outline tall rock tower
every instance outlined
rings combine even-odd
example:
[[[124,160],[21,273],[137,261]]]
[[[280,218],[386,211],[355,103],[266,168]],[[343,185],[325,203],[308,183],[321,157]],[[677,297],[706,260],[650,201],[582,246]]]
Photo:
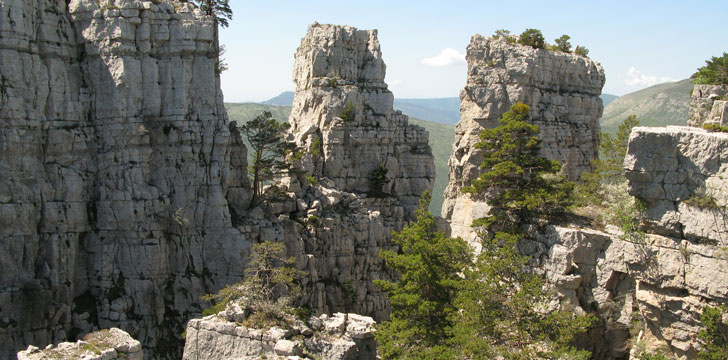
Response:
[[[434,183],[434,160],[428,142],[428,133],[420,127],[408,124],[407,116],[393,109],[393,95],[384,81],[386,67],[383,61],[376,30],[358,30],[354,27],[313,24],[295,54],[294,75],[296,89],[290,121],[298,144],[321,155],[310,157],[307,163],[312,174],[332,179],[339,190],[356,193],[380,193],[397,198],[410,210],[417,207],[419,198],[425,190],[431,190]],[[386,169],[386,178],[378,183],[372,180],[375,169]]]
[[[180,358],[184,322],[202,307],[200,296],[240,278],[250,244],[232,224],[229,208],[240,208],[247,198],[246,149],[229,128],[215,67],[216,55],[214,21],[189,3],[163,1],[25,0],[0,0],[0,73],[2,94],[0,100],[0,358],[15,358],[15,351],[31,344],[42,347],[50,343],[74,338],[96,328],[120,327],[144,343],[146,355],[157,358]]]
[[[372,316],[380,321],[388,316],[389,306],[384,293],[371,282],[378,279],[390,279],[391,275],[378,254],[381,249],[391,248],[391,232],[400,230],[413,216],[423,191],[432,189],[435,174],[434,161],[428,141],[429,133],[420,127],[408,124],[408,117],[393,109],[393,96],[384,82],[385,68],[375,30],[358,30],[354,27],[313,24],[302,41],[295,55],[294,79],[296,90],[292,112],[289,120],[295,140],[305,150],[301,163],[307,175],[294,176],[284,181],[296,202],[287,213],[277,216],[284,229],[284,238],[289,254],[296,256],[297,264],[309,273],[303,291],[303,301],[317,313],[352,312]]]
[[[452,156],[449,161],[450,171],[442,214],[450,223],[453,236],[461,236],[471,241],[474,235],[470,227],[473,220],[485,216],[489,209],[483,200],[477,200],[462,192],[462,188],[478,176],[482,155],[474,146],[482,129],[497,127],[500,116],[508,110],[513,103],[520,102],[529,105],[531,122],[539,126],[541,142],[541,154],[545,157],[558,160],[564,165],[564,171],[570,180],[577,180],[582,173],[591,169],[590,160],[597,156],[599,123],[603,108],[600,96],[605,80],[603,69],[598,63],[585,57],[566,53],[535,49],[528,46],[509,44],[504,40],[474,35],[467,49],[468,76],[466,86],[461,92],[461,121],[457,124]]]

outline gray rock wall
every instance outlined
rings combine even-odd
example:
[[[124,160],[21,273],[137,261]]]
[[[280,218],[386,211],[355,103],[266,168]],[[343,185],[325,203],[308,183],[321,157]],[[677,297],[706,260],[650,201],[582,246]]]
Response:
[[[688,126],[701,127],[705,124],[716,124],[726,126],[728,114],[725,110],[728,105],[724,97],[728,92],[728,86],[724,85],[695,85],[691,94],[691,99],[689,113]]]
[[[564,171],[570,180],[577,180],[582,173],[591,169],[590,160],[597,156],[599,121],[603,107],[599,96],[605,80],[603,68],[595,61],[577,55],[534,49],[527,46],[508,44],[504,41],[474,34],[467,49],[468,75],[466,87],[461,91],[461,119],[457,126],[453,154],[449,161],[450,171],[442,214],[451,224],[453,235],[469,239],[473,236],[470,226],[472,220],[484,216],[488,210],[486,204],[461,193],[461,189],[478,176],[482,156],[474,146],[482,129],[496,127],[499,119],[515,102],[522,102],[530,106],[531,123],[538,125],[542,142],[541,155],[558,160],[564,165]]]
[[[229,208],[241,208],[247,197],[245,148],[230,133],[215,68],[215,31],[213,21],[188,4],[144,1],[101,1],[75,0],[70,2],[1,0],[0,28],[1,128],[0,138],[0,282],[0,358],[9,358],[29,343],[38,346],[73,338],[95,328],[121,327],[143,342],[148,355],[180,357],[183,322],[199,310],[201,295],[240,278],[250,243],[232,226]]]
[[[624,164],[630,187],[630,194],[643,200],[647,207],[646,213],[652,231],[670,236],[698,241],[702,239],[710,239],[728,244],[728,215],[725,210],[728,203],[728,160],[728,133],[711,133],[699,128],[670,126],[666,128],[656,128],[638,127],[632,130],[627,154]],[[705,206],[697,206],[701,201]]]

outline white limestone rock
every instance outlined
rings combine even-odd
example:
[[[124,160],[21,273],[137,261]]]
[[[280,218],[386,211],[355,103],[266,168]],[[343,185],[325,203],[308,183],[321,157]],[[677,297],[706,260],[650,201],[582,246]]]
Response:
[[[711,133],[699,128],[670,126],[665,128],[636,127],[630,136],[628,151],[624,163],[630,194],[644,200],[647,206],[647,215],[652,231],[675,237],[684,237],[697,241],[701,239],[710,239],[728,244],[728,218],[724,209],[728,206],[728,161],[728,133]],[[706,207],[695,206],[695,200],[701,199],[713,203]]]
[[[375,320],[360,315],[337,313],[330,317],[324,314],[318,317],[311,317],[308,323],[311,327],[303,325],[295,326],[291,329],[278,329],[274,331],[266,331],[247,328],[237,323],[228,322],[223,317],[211,316],[200,319],[194,319],[189,322],[186,332],[186,342],[183,359],[206,359],[210,360],[237,359],[288,359],[302,356],[306,353],[323,359],[334,360],[361,360],[376,359],[376,343],[373,338]],[[335,324],[336,326],[324,330],[324,324]],[[312,327],[316,331],[310,333]]]
[[[597,156],[599,121],[603,107],[599,96],[605,80],[603,69],[599,63],[585,57],[565,53],[534,49],[528,46],[508,44],[503,40],[474,35],[467,49],[468,74],[467,83],[461,93],[461,119],[457,126],[453,154],[449,162],[450,169],[449,182],[443,206],[443,217],[450,221],[453,236],[460,236],[472,242],[474,235],[470,227],[471,221],[487,214],[489,207],[481,200],[475,200],[460,191],[480,174],[481,153],[474,146],[482,129],[497,127],[500,116],[508,110],[513,103],[520,102],[529,105],[531,122],[539,126],[541,145],[541,155],[561,162],[569,179],[578,180],[581,173],[591,170],[590,161]]]
[[[701,127],[705,124],[717,124],[725,126],[726,122],[726,116],[725,109],[726,105],[724,97],[728,92],[728,86],[724,85],[694,85],[691,95],[691,100],[689,112],[688,125],[695,127]]]
[[[66,342],[55,345],[50,345],[42,350],[30,344],[27,350],[18,352],[17,355],[17,360],[39,360],[62,359],[107,360],[142,360],[143,356],[142,348],[140,342],[134,339],[126,332],[117,328],[97,331],[86,335],[83,340],[73,343]]]

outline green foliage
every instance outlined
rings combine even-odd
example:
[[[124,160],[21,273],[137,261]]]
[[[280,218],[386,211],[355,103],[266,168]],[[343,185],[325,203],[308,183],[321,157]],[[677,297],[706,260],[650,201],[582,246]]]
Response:
[[[728,324],[724,320],[728,311],[728,307],[721,305],[717,307],[705,306],[701,317],[701,322],[703,327],[698,333],[698,339],[702,342],[703,348],[698,355],[701,360],[713,360],[728,359]]]
[[[509,30],[504,29],[500,29],[495,31],[494,35],[492,37],[496,39],[503,39],[509,44],[514,44],[518,41],[517,40],[516,36],[512,34]]]
[[[657,353],[658,354],[653,354],[644,352],[640,354],[637,357],[638,360],[668,360],[668,359],[665,355]]]
[[[310,215],[307,219],[307,221],[313,228],[317,228],[319,225],[319,220],[318,216],[314,215]]]
[[[480,140],[475,146],[483,151],[483,159],[480,168],[484,170],[464,191],[472,193],[489,193],[488,203],[491,207],[490,215],[483,219],[476,220],[475,225],[490,228],[495,231],[514,232],[519,225],[542,219],[546,220],[562,212],[571,202],[571,196],[574,185],[557,175],[561,167],[559,162],[546,159],[538,155],[539,151],[538,126],[529,124],[529,106],[521,103],[516,103],[500,118],[500,126],[481,131]]]
[[[209,16],[213,16],[216,21],[221,27],[225,28],[229,26],[228,20],[232,20],[232,11],[229,5],[229,0],[195,0],[199,7],[205,14]]]
[[[447,345],[451,336],[450,332],[457,309],[452,305],[462,282],[460,275],[470,261],[470,248],[461,238],[453,239],[438,231],[435,219],[427,210],[430,199],[429,191],[421,199],[416,221],[408,225],[400,232],[393,235],[393,242],[400,247],[399,251],[383,250],[380,254],[387,266],[401,274],[401,279],[397,282],[379,280],[374,283],[388,293],[392,311],[389,320],[379,325],[375,334],[383,359],[442,359],[455,358],[456,351]]]
[[[348,101],[340,116],[340,118],[346,122],[354,119],[354,107],[353,103],[349,102]]]
[[[715,199],[709,196],[701,195],[694,195],[682,202],[689,205],[701,208],[710,209],[720,209],[720,207],[716,204]]]
[[[245,271],[246,276],[244,280],[238,283],[227,286],[215,294],[208,294],[201,298],[206,301],[214,301],[213,314],[223,310],[231,303],[235,301],[244,311],[246,316],[245,325],[254,328],[265,328],[273,326],[287,327],[291,325],[294,311],[290,306],[301,289],[296,283],[304,273],[294,269],[294,258],[284,258],[285,246],[281,243],[267,241],[253,245],[248,266]]]
[[[712,56],[710,60],[706,60],[706,65],[702,67],[698,68],[697,72],[691,75],[692,83],[697,84],[728,85],[728,53],[724,52],[721,57]]]
[[[721,126],[720,124],[711,123],[707,124],[704,124],[702,128],[710,132],[728,132],[728,127]]]
[[[571,43],[569,42],[570,38],[571,37],[565,34],[560,37],[556,39],[555,40],[556,46],[558,50],[566,53],[570,53],[571,51]]]
[[[543,307],[547,300],[540,276],[527,271],[525,266],[529,260],[518,252],[517,245],[520,235],[498,232],[492,238],[488,237],[481,238],[483,249],[474,266],[465,270],[465,286],[459,293],[455,305],[462,310],[458,314],[459,318],[453,330],[454,340],[464,354],[465,358],[476,359],[504,358],[511,359],[551,358],[589,359],[589,352],[576,350],[573,346],[576,336],[586,331],[594,321],[593,316],[578,316],[570,312],[544,312]]]
[[[482,131],[476,148],[483,150],[482,173],[467,190],[478,195],[485,196],[490,209],[490,216],[475,221],[473,225],[484,229],[479,233],[482,249],[474,265],[464,270],[464,284],[456,299],[456,306],[461,310],[453,328],[454,342],[468,359],[495,358],[521,359],[540,357],[586,359],[590,353],[577,350],[572,346],[576,335],[584,332],[593,321],[592,317],[577,316],[573,313],[544,311],[545,297],[541,277],[527,270],[528,257],[521,255],[518,250],[518,241],[524,237],[522,226],[560,214],[570,203],[573,185],[557,175],[561,164],[539,157],[538,127],[528,123],[530,109],[526,104],[516,103],[500,118],[500,126]]]
[[[253,196],[251,200],[250,209],[258,206],[263,196],[263,184],[286,172],[291,168],[291,164],[284,157],[298,150],[295,144],[284,139],[290,124],[277,122],[268,110],[241,126],[241,132],[245,135],[253,153],[253,162],[249,167],[249,171],[253,185]]]
[[[582,182],[578,187],[577,196],[577,202],[581,205],[601,205],[606,195],[604,193],[604,185],[624,182],[623,167],[624,158],[626,154],[629,137],[631,132],[634,127],[640,125],[635,115],[629,115],[619,126],[615,136],[602,132],[600,135],[599,158],[592,160],[593,172],[589,173],[584,173],[581,178]]]
[[[387,194],[383,192],[382,188],[391,180],[387,178],[388,169],[382,164],[381,164],[370,173],[368,178],[370,183],[369,195],[373,197],[383,197],[387,195]]]
[[[309,152],[312,156],[316,157],[321,156],[322,152],[322,140],[321,136],[317,135],[316,135],[311,143],[309,147]]]
[[[589,50],[583,46],[577,45],[574,51],[574,54],[585,57],[588,57]]]
[[[305,177],[307,182],[312,185],[317,185],[318,183],[318,178],[314,177],[316,176],[308,175],[308,173]]]
[[[225,60],[224,56],[226,52],[226,48],[225,45],[220,45],[218,48],[218,53],[217,58],[215,64],[215,73],[218,75],[227,70],[228,70],[228,65]]]
[[[527,29],[522,33],[520,35],[518,40],[518,44],[530,46],[536,49],[543,49],[545,46],[545,40],[543,35],[541,31],[537,29]]]

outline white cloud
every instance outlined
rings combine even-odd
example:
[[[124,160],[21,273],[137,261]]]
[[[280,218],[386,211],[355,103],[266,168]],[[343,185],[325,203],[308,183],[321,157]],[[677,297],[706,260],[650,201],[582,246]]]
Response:
[[[625,83],[629,86],[635,88],[642,88],[651,86],[657,84],[666,82],[677,81],[669,77],[661,77],[646,75],[642,73],[634,67],[630,67],[626,75]]]
[[[445,48],[436,56],[422,59],[420,62],[423,65],[431,67],[440,67],[452,65],[460,63],[465,63],[465,55],[452,48]]]

